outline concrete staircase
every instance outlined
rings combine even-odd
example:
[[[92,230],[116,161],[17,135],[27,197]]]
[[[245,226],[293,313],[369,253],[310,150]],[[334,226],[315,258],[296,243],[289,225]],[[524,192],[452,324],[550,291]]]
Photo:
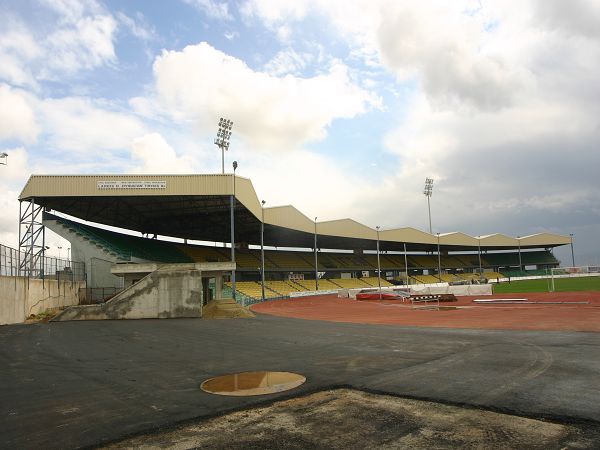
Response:
[[[201,271],[193,269],[183,269],[161,268],[150,273],[134,284],[117,294],[110,300],[103,304],[71,306],[55,317],[52,321],[93,320],[122,319],[167,318],[186,318],[202,316],[202,284]]]

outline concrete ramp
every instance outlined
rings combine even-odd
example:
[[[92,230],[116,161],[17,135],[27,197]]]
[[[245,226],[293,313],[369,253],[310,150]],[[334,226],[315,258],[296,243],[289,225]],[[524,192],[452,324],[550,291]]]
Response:
[[[74,306],[70,307],[55,317],[52,321],[91,320],[122,319],[171,318],[181,318],[202,317],[202,271],[195,269],[175,269],[171,266],[155,270],[121,292],[104,304]]]

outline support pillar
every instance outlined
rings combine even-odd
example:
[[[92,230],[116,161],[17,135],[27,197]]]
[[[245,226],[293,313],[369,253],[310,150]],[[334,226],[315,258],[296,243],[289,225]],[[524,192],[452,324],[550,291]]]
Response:
[[[45,243],[45,228],[42,222],[43,211],[43,207],[35,204],[35,198],[20,202],[19,213],[19,271],[18,275],[30,277],[41,278],[45,278],[44,267]]]

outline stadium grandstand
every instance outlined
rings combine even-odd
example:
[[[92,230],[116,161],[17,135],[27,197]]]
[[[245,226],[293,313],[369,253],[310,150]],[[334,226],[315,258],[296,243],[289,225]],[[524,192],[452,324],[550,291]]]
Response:
[[[23,264],[23,270],[33,270],[35,258],[43,254],[45,247],[41,241],[46,226],[70,242],[72,260],[85,262],[88,287],[116,287],[123,281],[109,271],[112,265],[122,263],[167,263],[224,262],[232,260],[231,239],[233,234],[235,254],[235,289],[247,297],[256,299],[262,296],[262,268],[264,264],[265,297],[285,297],[300,292],[327,291],[348,288],[411,283],[463,283],[539,272],[560,265],[552,253],[553,247],[570,244],[569,237],[546,233],[517,238],[497,234],[474,237],[458,232],[434,235],[412,228],[402,228],[378,231],[350,219],[314,222],[292,206],[263,207],[250,180],[230,174],[211,175],[123,175],[31,176],[20,196],[20,248],[30,261]],[[224,292],[234,287],[230,277],[225,277]],[[106,226],[129,230],[123,233],[109,230]],[[264,244],[264,262],[260,246],[262,237]],[[212,245],[199,245],[198,240]],[[380,253],[375,252],[379,243]]]

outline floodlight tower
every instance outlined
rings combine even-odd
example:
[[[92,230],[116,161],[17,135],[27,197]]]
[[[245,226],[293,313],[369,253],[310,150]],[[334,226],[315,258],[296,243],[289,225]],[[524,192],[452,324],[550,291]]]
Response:
[[[2,152],[1,154],[0,152],[0,165],[7,165],[7,160],[8,154],[6,152]]]
[[[429,219],[429,224],[430,234],[432,234],[431,210],[430,205],[430,197],[432,196],[433,184],[434,181],[433,178],[427,177],[425,181],[424,191],[423,192],[424,194],[427,198],[428,205]]]
[[[231,130],[233,125],[232,121],[221,117],[219,121],[217,135],[213,143],[220,148],[222,152],[222,172],[224,175],[224,153],[229,147],[231,134]]]
[[[574,234],[572,233],[569,234],[570,238],[570,242],[572,261],[572,267],[575,267],[574,248],[573,247],[573,238]]]

